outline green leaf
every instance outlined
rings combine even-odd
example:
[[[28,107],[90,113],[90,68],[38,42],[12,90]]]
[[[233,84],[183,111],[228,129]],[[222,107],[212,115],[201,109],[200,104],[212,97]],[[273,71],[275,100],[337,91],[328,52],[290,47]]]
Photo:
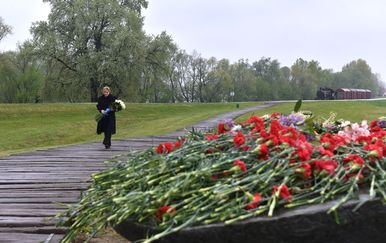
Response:
[[[314,132],[314,118],[316,117],[312,116],[310,117],[306,119],[305,119],[304,123],[306,124],[307,129],[310,134],[313,134]]]
[[[294,108],[294,112],[298,112],[300,109],[302,104],[302,100],[300,98],[296,103]]]

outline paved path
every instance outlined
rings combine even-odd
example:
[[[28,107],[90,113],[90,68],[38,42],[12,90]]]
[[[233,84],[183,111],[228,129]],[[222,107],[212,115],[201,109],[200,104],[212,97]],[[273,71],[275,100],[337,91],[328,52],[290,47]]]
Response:
[[[65,210],[65,206],[57,203],[71,204],[78,201],[81,193],[89,186],[91,174],[106,168],[105,161],[128,151],[144,149],[157,145],[161,142],[173,141],[193,127],[198,128],[214,127],[221,120],[237,117],[248,112],[269,107],[271,103],[239,110],[220,115],[196,124],[185,129],[162,136],[134,138],[113,141],[112,149],[106,151],[100,143],[93,143],[69,146],[58,148],[18,154],[6,157],[0,157],[0,243],[15,243],[60,242],[67,229],[55,227],[56,221],[52,217]]]

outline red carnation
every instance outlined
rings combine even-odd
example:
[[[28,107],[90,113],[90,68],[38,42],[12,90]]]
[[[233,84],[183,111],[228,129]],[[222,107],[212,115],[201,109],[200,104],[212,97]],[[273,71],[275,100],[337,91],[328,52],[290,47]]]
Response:
[[[207,140],[209,141],[218,139],[218,135],[214,134],[207,134],[206,137]]]
[[[314,162],[315,167],[317,168],[319,172],[321,171],[325,171],[330,174],[333,174],[335,170],[338,166],[337,162],[333,160],[318,160]]]
[[[235,160],[234,163],[234,165],[242,171],[244,172],[248,170],[247,169],[246,165],[243,161],[239,160]]]
[[[368,154],[368,156],[373,157],[377,157],[375,158],[381,159],[383,155],[383,148],[380,146],[376,144],[371,144],[364,146],[364,150],[371,151]]]
[[[372,129],[378,127],[378,120],[373,120],[372,122],[371,120],[370,127],[369,125],[370,129]]]
[[[158,154],[162,154],[164,149],[163,144],[159,144],[159,145],[156,150],[156,151]]]
[[[209,149],[205,152],[208,154],[211,154],[215,152],[215,150],[213,149]]]
[[[278,120],[273,120],[271,123],[270,130],[270,134],[271,134],[277,137],[279,136],[279,131],[283,130],[283,127]]]
[[[344,137],[338,135],[334,135],[329,133],[325,133],[327,134],[322,135],[320,139],[320,141],[326,149],[332,151],[332,152],[337,148],[346,144],[347,143]]]
[[[176,210],[174,207],[167,205],[160,207],[157,211],[156,213],[156,217],[160,220],[162,220],[164,214],[167,213],[169,214],[167,215],[171,215],[170,216],[174,214]]]
[[[290,192],[289,191],[288,187],[284,184],[280,186],[280,190],[279,193],[280,197],[288,201],[290,201],[292,196]],[[279,186],[275,185],[274,187],[273,185],[273,192],[271,193],[275,194],[279,189]]]
[[[362,175],[362,171],[358,176],[358,173],[352,173],[346,174],[344,179],[346,180],[344,181],[348,181],[351,177],[352,178],[358,177],[358,179],[357,183],[360,184],[364,183],[364,178],[365,178],[363,174]]]
[[[247,210],[257,208],[259,204],[262,199],[261,195],[258,193],[256,193],[253,195],[249,193],[247,193],[247,195],[250,199],[252,201],[248,204],[247,204],[246,208]]]
[[[322,155],[329,156],[327,157],[332,157],[335,155],[329,150],[327,150],[323,147],[319,147],[318,150],[318,152]]]
[[[158,154],[169,153],[173,151],[173,144],[168,142],[164,143],[160,143],[156,150],[156,151]]]
[[[313,151],[313,147],[310,143],[306,142],[301,142],[297,147],[297,152],[299,159],[299,160],[304,161],[310,160]]]
[[[245,143],[245,138],[242,132],[239,131],[236,136],[235,135],[233,141],[235,146],[238,147],[239,147],[243,144]]]
[[[311,177],[312,173],[312,166],[308,163],[303,163],[295,170],[295,174],[296,173],[303,175],[304,180],[305,179],[309,179]]]
[[[357,143],[365,145],[371,143],[372,139],[372,137],[370,136],[359,136],[356,140]]]
[[[376,142],[377,139],[381,139],[382,141],[382,138],[386,136],[386,131],[379,127],[375,127],[371,129],[371,133],[369,137],[369,143],[371,143],[372,141],[372,143]]]
[[[259,156],[259,159],[263,159],[264,160],[268,159],[268,155],[269,151],[268,146],[265,144],[261,144],[255,148],[251,153],[256,154]]]
[[[243,125],[248,125],[253,123],[257,124],[255,125],[259,127],[264,127],[264,123],[263,119],[257,116],[251,116],[248,120],[243,123]]]
[[[376,145],[380,147],[383,152],[383,156],[385,156],[386,158],[386,143],[384,143],[382,138],[383,136],[375,142]]]
[[[177,140],[174,145],[174,149],[177,149],[181,147],[184,141],[183,139],[181,140]]]
[[[299,140],[305,142],[306,140],[304,136],[302,137],[300,136],[299,138],[299,135],[298,131],[294,128],[293,127],[289,127],[287,128],[283,127],[283,128],[280,135],[279,134],[279,139],[281,144],[286,143],[292,146],[295,146]]]
[[[249,150],[250,148],[250,146],[244,146],[243,148],[242,146],[242,151],[246,151],[245,152]]]
[[[362,157],[356,154],[351,154],[349,155],[343,159],[343,162],[346,164],[351,163],[351,169],[356,170],[360,169],[364,164],[364,161]]]
[[[223,123],[219,123],[218,126],[218,134],[222,134],[228,131],[226,129],[225,127],[225,124]]]
[[[272,135],[273,134],[269,134],[263,133],[261,132],[260,134],[263,139],[264,139],[264,143],[268,145],[269,146],[274,146],[278,145],[279,142],[277,137]]]

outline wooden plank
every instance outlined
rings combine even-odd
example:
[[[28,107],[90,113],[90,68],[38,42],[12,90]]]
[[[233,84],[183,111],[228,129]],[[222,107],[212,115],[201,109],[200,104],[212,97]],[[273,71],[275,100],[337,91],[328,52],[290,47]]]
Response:
[[[71,191],[62,192],[48,191],[44,192],[22,191],[13,191],[4,192],[0,191],[0,200],[4,198],[30,198],[49,197],[65,198],[69,197],[72,198],[76,198],[80,196],[80,193],[76,191],[75,192]]]
[[[52,168],[59,167],[75,167],[73,168],[82,167],[87,167],[91,168],[96,167],[104,167],[108,165],[109,164],[101,161],[96,162],[78,161],[67,161],[69,162],[64,161],[46,162],[42,161],[44,162],[35,161],[37,162],[29,161],[20,162],[14,161],[4,162],[0,161],[0,166],[5,167],[11,168],[16,166],[19,167],[37,167],[41,166],[46,167],[54,167]]]
[[[20,189],[16,190],[12,189],[6,189],[0,190],[0,195],[6,197],[7,197],[7,194],[11,194],[16,193],[21,195],[22,196],[26,194],[38,194],[45,195],[49,194],[58,195],[79,195],[80,193],[79,191],[73,190],[53,190],[52,188],[48,188],[42,189],[36,188],[34,189]]]
[[[0,184],[0,190],[8,190],[6,189],[15,190],[21,189],[25,190],[29,189],[30,190],[38,190],[42,189],[43,190],[47,189],[58,190],[80,190],[88,188],[90,184],[88,183],[61,183],[57,182],[59,183],[46,183],[26,184]]]
[[[57,158],[53,158],[51,159],[46,157],[42,157],[40,158],[35,158],[27,159],[29,158],[19,159],[14,159],[4,160],[0,161],[0,164],[4,165],[14,163],[14,165],[18,163],[20,164],[24,163],[25,164],[36,164],[41,163],[52,164],[54,165],[58,163],[68,164],[72,164],[75,165],[79,163],[86,164],[102,164],[107,160],[112,159],[110,158],[100,158],[96,159],[88,158],[79,159],[75,159],[61,158],[63,159]]]
[[[36,234],[16,233],[0,233],[0,236],[1,242],[14,243],[32,243],[45,242],[50,236],[50,234]],[[58,234],[54,234],[49,242],[50,243],[58,243],[65,236]]]
[[[85,160],[80,160],[68,161],[64,160],[46,161],[42,160],[38,161],[24,160],[26,161],[11,161],[13,160],[5,161],[0,161],[0,165],[3,166],[11,167],[20,166],[26,167],[33,166],[50,166],[55,167],[59,166],[70,167],[80,167],[87,166],[85,167],[91,166],[89,167],[101,166],[101,167],[105,166],[109,164],[109,161],[100,159],[102,160],[95,161]]]
[[[15,155],[10,158],[14,158],[21,159],[36,158],[51,158],[49,159],[56,158],[58,159],[62,158],[69,159],[79,158],[77,159],[87,158],[98,159],[106,157],[107,158],[115,155],[110,151],[112,150],[105,150],[107,151],[93,153],[95,152],[89,153],[91,152],[79,153],[81,152],[71,153],[67,152],[59,153],[38,154],[22,155]]]
[[[44,161],[53,161],[57,160],[72,161],[80,161],[84,160],[93,161],[101,161],[105,159],[109,159],[115,156],[117,156],[120,154],[104,154],[91,156],[91,155],[84,154],[83,156],[63,156],[59,155],[55,156],[36,156],[38,155],[32,156],[20,156],[16,157],[0,158],[0,160],[7,161],[28,161],[26,160],[37,161],[41,160]]]
[[[68,207],[64,204],[46,203],[10,203],[8,204],[4,203],[0,205],[3,210],[18,208],[19,209],[42,209],[46,210],[57,209],[67,209]]]
[[[52,233],[62,235],[60,234],[64,234],[68,232],[68,229],[63,227],[49,226],[42,226],[38,227],[0,227],[0,233],[23,233],[42,234],[50,234]]]
[[[36,171],[16,172],[0,172],[0,176],[11,176],[15,177],[28,176],[49,176],[53,175],[56,176],[60,176],[68,174],[75,175],[90,175],[90,172],[93,173],[98,171],[92,170],[91,172],[90,170],[86,171],[82,171],[74,169],[72,170],[52,171],[47,172],[45,171]]]
[[[53,157],[47,156],[20,156],[16,157],[12,156],[13,157],[4,157],[0,158],[0,162],[5,161],[33,161],[31,162],[45,161],[54,162],[59,160],[60,161],[67,161],[67,162],[71,161],[75,162],[80,161],[102,161],[106,158],[113,158],[111,157],[116,156],[118,155],[102,156],[88,156],[84,155],[86,156],[81,156],[79,159],[79,156],[66,157],[60,156]]]
[[[50,217],[21,217],[7,216],[4,216],[0,217],[0,227],[20,227],[41,226],[50,226],[55,225],[58,223],[58,219]]]
[[[8,162],[23,162],[28,163],[28,162],[32,163],[39,162],[53,163],[58,162],[70,162],[77,163],[81,162],[90,163],[102,163],[106,160],[112,158],[110,157],[105,157],[93,158],[87,157],[79,159],[80,158],[60,158],[62,157],[57,158],[53,158],[40,156],[41,157],[27,158],[18,158],[12,157],[8,159],[0,159],[0,164],[2,164]]]
[[[18,164],[16,163],[23,164],[28,164],[28,163],[32,164],[43,163],[51,164],[62,163],[66,163],[67,165],[70,163],[74,165],[79,164],[77,163],[94,164],[102,164],[107,160],[111,159],[111,157],[95,158],[89,158],[87,157],[79,159],[80,158],[52,158],[46,157],[40,156],[42,157],[32,158],[31,159],[25,158],[14,158],[6,160],[2,160],[0,161],[0,165],[3,165],[13,163]]]
[[[48,178],[46,179],[43,178],[39,179],[18,179],[12,180],[6,179],[4,180],[0,179],[0,184],[17,184],[36,183],[66,183],[73,182],[73,183],[77,182],[82,183],[87,182],[91,182],[91,178],[56,178],[58,179],[52,178]]]
[[[51,182],[53,183],[57,181],[59,182],[62,181],[75,182],[82,181],[84,182],[91,181],[91,175],[85,176],[87,175],[81,176],[70,176],[68,173],[66,178],[65,174],[64,176],[60,176],[50,175],[46,174],[48,175],[40,176],[33,176],[29,177],[27,176],[18,178],[14,178],[0,175],[0,181],[1,184],[7,184],[20,183],[20,181],[26,181],[26,183],[30,182],[33,183],[39,181],[44,184],[45,179],[47,182]],[[1,183],[1,182],[5,182],[3,183]]]
[[[70,164],[57,164],[53,165],[41,164],[30,164],[32,165],[25,164],[21,164],[23,165],[18,165],[16,170],[10,167],[13,165],[1,166],[0,165],[0,170],[3,171],[7,170],[12,171],[12,170],[17,171],[32,170],[30,171],[37,170],[57,171],[66,170],[71,170],[92,171],[97,171],[104,170],[108,169],[110,165],[107,164],[95,165],[80,164],[75,166],[73,166]]]
[[[13,173],[45,173],[50,173],[61,174],[65,172],[72,172],[77,173],[97,171],[104,170],[108,169],[111,165],[97,166],[75,166],[71,168],[61,165],[50,166],[48,165],[36,165],[38,166],[30,165],[32,166],[25,165],[21,165],[17,167],[19,168],[17,169],[9,168],[0,168],[0,173],[4,174]],[[67,168],[65,169],[60,169],[62,168]],[[14,172],[11,171],[16,171]]]
[[[0,160],[13,161],[56,161],[60,160],[67,161],[75,161],[73,162],[85,160],[90,161],[101,161],[112,158],[114,156],[113,154],[102,156],[91,156],[86,154],[83,156],[60,156],[62,155],[54,156],[26,156],[11,157],[7,159],[2,159]]]
[[[2,208],[0,210],[0,216],[16,216],[21,217],[19,216],[27,217],[25,216],[34,217],[52,217],[60,213],[62,213],[66,211],[66,209],[28,209],[23,209],[19,208],[15,207],[17,208],[6,208],[8,209]]]
[[[15,168],[15,169],[21,167],[19,168],[47,167],[58,168],[56,167],[74,168],[83,167],[87,168],[102,167],[102,168],[107,166],[110,162],[100,161],[60,161],[57,160],[53,161],[4,161],[0,161],[0,168],[6,168],[10,169]]]
[[[75,203],[79,201],[77,197],[68,197],[64,198],[50,197],[41,197],[39,198],[0,198],[0,204],[5,203],[59,203]]]
[[[108,166],[90,167],[83,166],[81,167],[59,166],[42,166],[44,167],[40,166],[37,167],[33,166],[28,166],[24,165],[22,166],[18,166],[17,169],[9,168],[0,168],[0,174],[18,174],[16,173],[25,174],[31,174],[35,173],[42,174],[61,174],[69,172],[74,173],[83,174],[89,172],[98,171],[108,169]]]
[[[93,173],[83,172],[79,172],[73,171],[75,172],[67,171],[62,171],[64,172],[54,173],[34,173],[36,172],[28,173],[0,173],[0,180],[4,180],[8,179],[9,180],[30,179],[41,179],[42,177],[47,178],[55,178],[59,179],[64,178],[78,178],[85,179],[90,177]]]
[[[47,160],[37,159],[39,160],[6,160],[0,161],[0,166],[4,167],[8,167],[11,166],[15,167],[15,165],[20,166],[51,166],[55,167],[60,166],[69,167],[90,166],[88,167],[106,166],[106,160],[91,160],[87,159],[83,160]]]
[[[0,166],[0,172],[1,174],[6,173],[13,173],[11,172],[18,173],[36,172],[45,173],[58,173],[64,171],[88,172],[93,173],[91,172],[103,170],[108,168],[107,166],[101,167],[102,166],[96,167],[81,167],[77,168],[68,166],[63,166],[59,167],[59,166],[55,167],[41,166],[33,166],[25,167],[19,166],[16,168],[9,168],[9,166],[5,167],[4,166]]]
[[[8,157],[19,157],[38,156],[60,156],[58,155],[65,157],[77,156],[88,153],[91,157],[94,156],[101,154],[110,154],[114,151],[110,150],[108,150],[104,149],[101,145],[101,147],[92,149],[88,149],[80,148],[73,147],[73,149],[66,148],[43,150],[31,152],[15,154]],[[68,152],[71,151],[71,153]]]

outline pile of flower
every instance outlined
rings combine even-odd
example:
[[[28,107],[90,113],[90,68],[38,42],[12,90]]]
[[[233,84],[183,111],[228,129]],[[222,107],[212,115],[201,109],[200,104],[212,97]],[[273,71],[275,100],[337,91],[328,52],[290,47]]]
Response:
[[[262,215],[272,216],[278,207],[291,208],[302,205],[323,203],[328,200],[337,199],[337,203],[328,212],[336,213],[339,207],[349,200],[358,197],[359,193],[368,193],[371,199],[377,198],[386,202],[386,144],[386,122],[381,119],[372,121],[368,127],[366,123],[357,124],[329,119],[323,122],[315,122],[311,114],[295,113],[287,116],[276,113],[261,117],[253,116],[246,121],[237,125],[231,122],[220,123],[216,131],[190,134],[173,143],[163,143],[149,150],[130,154],[127,161],[118,163],[112,169],[93,175],[93,184],[76,207],[68,212],[70,231],[65,240],[69,242],[80,232],[95,232],[107,226],[113,226],[127,220],[158,228],[160,233],[150,236],[144,242],[150,242],[187,227],[218,222],[229,224],[245,219]]]

